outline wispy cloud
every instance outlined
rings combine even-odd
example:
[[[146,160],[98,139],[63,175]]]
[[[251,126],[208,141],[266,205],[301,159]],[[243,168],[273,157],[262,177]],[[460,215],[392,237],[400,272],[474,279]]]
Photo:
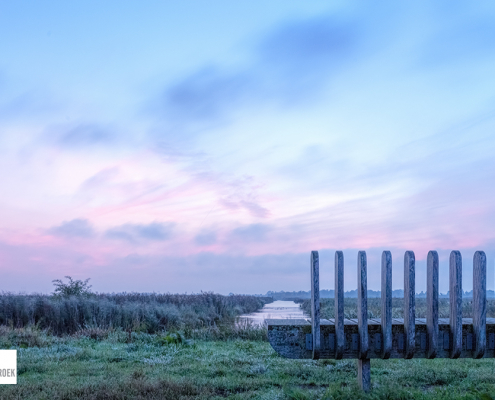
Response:
[[[182,120],[208,120],[214,118],[223,117],[226,111],[239,104],[242,100],[252,89],[251,77],[247,74],[239,73],[230,75],[215,68],[207,68],[193,75],[188,77],[181,82],[166,90],[164,98],[164,105],[167,112],[167,117]]]
[[[224,207],[231,210],[246,209],[253,217],[264,218],[270,216],[270,211],[266,208],[254,201],[245,200],[239,199],[241,200],[230,198],[224,198],[220,200],[220,204]]]
[[[94,124],[81,124],[69,129],[67,132],[62,134],[58,142],[62,146],[70,148],[79,148],[87,146],[107,144],[114,142],[115,134],[107,128]]]
[[[203,231],[199,233],[194,237],[194,241],[197,245],[202,246],[209,246],[215,244],[217,241],[217,234],[215,231],[211,230],[203,230]]]
[[[272,228],[269,225],[257,223],[258,224],[253,224],[236,228],[230,233],[230,238],[237,242],[249,242],[249,243],[265,241]]]
[[[105,236],[111,239],[122,240],[134,243],[141,241],[163,241],[171,239],[174,231],[175,224],[171,223],[161,223],[156,222],[148,224],[124,224],[120,226],[109,229],[105,232]]]
[[[328,78],[333,76],[347,64],[354,62],[359,50],[359,44],[366,36],[356,19],[340,20],[332,16],[327,16],[286,23],[269,32],[252,50],[251,64],[235,70],[223,68],[219,66],[206,66],[164,90],[163,95],[157,102],[154,109],[168,123],[168,130],[192,133],[197,132],[220,123],[230,122],[239,108],[255,108],[265,104],[275,103],[283,107],[296,103],[300,105],[307,101],[309,96],[323,89]]]
[[[85,219],[74,219],[70,221],[65,221],[61,224],[48,229],[47,232],[51,235],[57,236],[70,239],[73,238],[89,238],[95,236],[95,231],[92,225],[89,220]]]

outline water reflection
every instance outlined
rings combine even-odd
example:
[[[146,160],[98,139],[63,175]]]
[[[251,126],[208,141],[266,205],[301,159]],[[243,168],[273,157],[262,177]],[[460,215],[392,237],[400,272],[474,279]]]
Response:
[[[247,322],[255,324],[263,324],[266,319],[286,319],[309,318],[301,309],[298,304],[292,301],[279,301],[281,300],[268,304],[267,304],[259,311],[254,313],[248,314],[243,315],[239,317],[240,322]]]

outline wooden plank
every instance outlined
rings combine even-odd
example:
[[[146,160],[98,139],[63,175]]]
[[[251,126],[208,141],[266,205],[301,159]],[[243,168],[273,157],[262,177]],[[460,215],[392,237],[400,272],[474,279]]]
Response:
[[[392,257],[390,251],[383,251],[381,262],[381,316],[382,314],[381,322],[383,338],[383,343],[381,355],[383,359],[389,359],[392,347]]]
[[[311,325],[304,319],[266,319],[265,322],[267,325],[286,326],[306,326]]]
[[[474,358],[482,358],[485,352],[486,344],[486,254],[482,251],[476,251],[473,258],[473,321],[474,343]]]
[[[312,359],[312,342],[311,325],[303,320],[292,320],[291,325],[282,325],[284,320],[269,320],[268,325],[268,338],[271,345],[278,353],[289,358]],[[320,329],[322,346],[320,350],[320,359],[335,359],[335,351],[330,342],[331,337],[335,340],[335,325],[320,324]],[[345,326],[346,347],[343,359],[358,359],[359,341],[358,326],[354,324]],[[393,344],[390,359],[403,358],[405,349],[404,325],[392,325]],[[381,347],[376,339],[381,335],[381,325],[368,324],[368,329],[370,341],[368,347],[368,359],[375,359],[381,358]],[[450,326],[447,318],[447,324],[441,324],[439,328],[439,345],[436,358],[450,358]],[[474,352],[473,325],[463,324],[463,348],[459,358],[473,358]],[[427,358],[427,346],[423,346],[427,337],[426,325],[415,325],[416,347],[413,358]],[[483,358],[495,358],[495,324],[486,323],[487,339],[487,348]],[[306,339],[310,337],[310,347],[307,346]],[[279,321],[272,325],[272,321]],[[446,342],[446,348],[444,344],[444,338]]]
[[[335,357],[337,359],[342,359],[344,353],[345,347],[344,324],[344,260],[342,251],[336,251],[335,256],[335,289],[334,293],[335,299],[335,332],[336,336]]]
[[[438,309],[439,277],[438,273],[439,265],[438,253],[435,251],[429,251],[427,258],[427,322],[428,344],[428,358],[435,358],[437,353],[438,339]]]
[[[317,251],[312,251],[310,256],[311,278],[311,319],[313,340],[312,359],[319,359],[320,347],[320,312],[319,289],[319,255]]]
[[[289,326],[293,325],[302,326],[311,326],[311,320],[301,319],[290,319],[286,318],[284,319],[266,319],[265,322],[270,325]],[[495,332],[495,318],[486,318],[487,330],[493,328]],[[381,319],[368,319],[368,326],[381,326]],[[463,326],[473,326],[473,319],[469,318],[462,318]],[[439,326],[443,326],[450,327],[449,318],[441,318],[440,321]],[[320,330],[322,325],[335,326],[331,320],[320,319]],[[344,325],[345,326],[357,326],[357,323],[351,320],[346,319]],[[392,319],[394,325],[403,325],[403,319]],[[416,318],[416,327],[422,324],[423,318]]]
[[[359,359],[364,360],[368,358],[368,324],[367,295],[367,260],[365,251],[359,251],[358,256],[357,268],[358,270],[358,302],[357,306],[358,310],[358,322],[359,344]]]
[[[450,332],[452,340],[450,344],[450,357],[454,359],[460,356],[462,349],[462,260],[460,252],[455,250],[450,253],[449,272],[449,286],[450,308]]]
[[[307,325],[311,326],[311,320],[301,319],[287,319],[266,319],[265,322],[270,324],[283,326],[296,325]],[[368,319],[368,325],[381,325],[381,318],[375,318],[373,319]],[[323,324],[328,325],[334,325],[333,319],[326,320],[324,319],[320,319],[320,329]],[[462,318],[462,325],[473,325],[473,318]],[[450,325],[449,318],[439,318],[439,325]],[[354,320],[344,319],[344,326],[351,325],[357,325],[357,322]],[[486,318],[486,325],[495,326],[495,318]],[[415,323],[416,326],[426,323],[424,318],[416,318]],[[392,319],[393,325],[403,325],[403,319]]]
[[[404,358],[409,359],[414,356],[415,346],[415,256],[413,251],[406,251],[404,257],[404,325],[405,345]]]

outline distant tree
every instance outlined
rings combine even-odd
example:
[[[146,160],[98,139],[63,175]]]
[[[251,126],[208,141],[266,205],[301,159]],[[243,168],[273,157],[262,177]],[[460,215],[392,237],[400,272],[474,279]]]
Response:
[[[53,294],[57,296],[61,296],[65,297],[70,296],[86,296],[92,293],[91,292],[90,289],[92,286],[88,284],[90,277],[84,281],[80,280],[74,280],[69,276],[65,276],[69,282],[65,283],[58,279],[52,281],[55,287],[54,293]]]

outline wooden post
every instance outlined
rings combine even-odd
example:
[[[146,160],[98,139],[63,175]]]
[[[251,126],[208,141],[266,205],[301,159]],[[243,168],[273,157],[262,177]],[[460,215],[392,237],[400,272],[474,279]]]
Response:
[[[368,392],[370,389],[370,360],[368,357],[368,322],[367,299],[367,260],[365,251],[359,251],[358,256],[358,331],[359,335],[358,376],[358,382],[363,391]]]
[[[450,308],[450,330],[452,341],[451,340],[450,357],[454,359],[459,357],[462,349],[462,262],[461,253],[458,251],[452,251],[450,255],[449,270],[449,286]]]
[[[335,330],[336,336],[335,359],[342,359],[344,353],[345,347],[344,324],[344,265],[343,252],[338,250],[335,254],[335,290],[334,294],[335,302]]]
[[[369,392],[371,387],[370,372],[370,359],[358,359],[358,381],[361,388],[364,392]]]
[[[404,323],[405,347],[404,358],[409,359],[413,357],[415,349],[415,256],[413,251],[406,251],[404,258]]]
[[[436,251],[429,251],[427,259],[427,322],[428,348],[427,357],[431,359],[436,357],[437,352],[438,340],[438,295],[439,291],[438,286],[439,279],[438,274],[439,263],[438,254]]]
[[[311,300],[311,312],[312,324],[313,350],[312,359],[319,359],[320,351],[320,312],[319,289],[319,256],[317,251],[312,251],[311,254]]]
[[[482,358],[485,352],[486,344],[486,254],[482,251],[476,251],[473,258],[473,327],[475,343],[474,348],[474,358]]]
[[[392,257],[390,251],[383,251],[381,262],[381,323],[383,339],[382,354],[382,359],[389,359],[392,348]]]

